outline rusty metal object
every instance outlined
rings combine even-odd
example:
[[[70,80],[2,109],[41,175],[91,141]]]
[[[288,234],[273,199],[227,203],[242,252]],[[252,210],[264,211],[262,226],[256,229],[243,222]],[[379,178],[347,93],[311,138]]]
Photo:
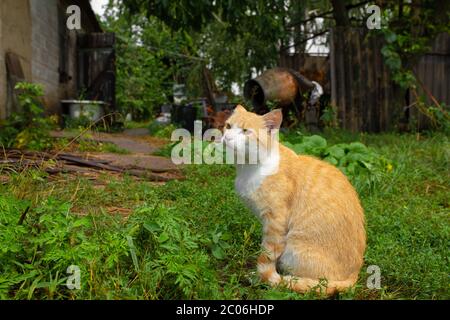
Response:
[[[301,96],[302,92],[311,90],[315,85],[299,73],[291,69],[285,68],[274,68],[266,71],[259,76],[246,82],[244,86],[244,95],[245,99],[250,101],[255,109],[257,111],[264,107],[267,101],[276,101],[279,106],[286,106],[292,104]]]

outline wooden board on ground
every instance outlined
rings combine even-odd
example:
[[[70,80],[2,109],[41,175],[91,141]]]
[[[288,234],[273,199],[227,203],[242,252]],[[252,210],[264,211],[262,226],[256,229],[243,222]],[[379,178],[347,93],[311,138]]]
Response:
[[[15,149],[7,149],[0,155],[0,168],[3,173],[9,171],[20,172],[29,168],[35,168],[43,170],[50,174],[67,173],[83,175],[92,172],[97,172],[101,171],[119,174],[128,174],[145,180],[163,182],[175,179],[183,179],[183,176],[179,169],[167,158],[153,156],[139,155],[97,154],[81,154],[57,153],[53,154],[45,152],[22,151]]]

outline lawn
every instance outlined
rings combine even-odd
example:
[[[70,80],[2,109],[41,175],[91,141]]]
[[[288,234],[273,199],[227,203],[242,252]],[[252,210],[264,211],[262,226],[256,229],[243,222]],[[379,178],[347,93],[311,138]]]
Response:
[[[163,184],[135,180],[131,177],[110,176],[106,173],[94,181],[79,177],[72,180],[60,175],[58,179],[48,179],[44,173],[35,170],[12,174],[8,182],[0,184],[0,299],[272,299],[305,299],[318,298],[313,294],[301,295],[282,288],[271,288],[259,282],[255,272],[261,237],[261,224],[240,201],[233,189],[234,167],[226,165],[188,165],[183,170],[187,179]],[[448,136],[441,134],[352,134],[340,131],[328,131],[323,134],[329,144],[360,141],[389,161],[389,168],[374,179],[357,175],[352,180],[360,195],[366,215],[368,242],[365,260],[357,286],[351,291],[337,295],[336,299],[449,299],[450,182],[449,169],[450,146]],[[378,265],[381,271],[381,289],[367,289],[368,265]],[[80,268],[80,289],[69,290],[66,285],[70,264]]]

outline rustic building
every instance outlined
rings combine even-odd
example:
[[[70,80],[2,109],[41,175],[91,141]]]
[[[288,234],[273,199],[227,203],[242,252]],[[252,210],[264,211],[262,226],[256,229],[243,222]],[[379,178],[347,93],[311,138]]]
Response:
[[[0,119],[8,116],[18,108],[14,100],[13,86],[18,81],[25,81],[39,83],[44,86],[45,94],[44,100],[47,113],[61,113],[61,99],[77,99],[81,86],[85,81],[79,77],[80,70],[85,70],[87,66],[79,64],[80,56],[80,48],[77,40],[82,36],[93,34],[98,35],[102,30],[88,0],[71,1],[67,0],[1,0],[0,5]],[[66,12],[69,5],[77,5],[80,9],[81,29],[75,30],[69,30],[65,24],[69,16]]]

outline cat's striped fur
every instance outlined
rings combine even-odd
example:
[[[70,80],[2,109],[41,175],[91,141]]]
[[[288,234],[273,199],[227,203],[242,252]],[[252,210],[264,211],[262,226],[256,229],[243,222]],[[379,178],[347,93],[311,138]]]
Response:
[[[322,291],[318,286],[320,279],[326,279],[326,295],[347,289],[355,284],[362,264],[366,241],[364,214],[356,192],[344,174],[332,165],[313,157],[296,155],[291,149],[279,144],[279,159],[267,159],[256,165],[238,165],[236,188],[238,193],[260,218],[263,225],[263,238],[262,242],[263,252],[258,259],[258,271],[262,279],[273,285],[285,285],[298,292],[305,292],[315,287]],[[262,116],[247,111],[239,105],[225,124],[224,139],[227,143],[244,139],[261,139],[261,132],[279,128],[281,121],[281,113],[278,109]],[[261,174],[265,166],[273,165],[276,160],[279,169],[272,175]]]

